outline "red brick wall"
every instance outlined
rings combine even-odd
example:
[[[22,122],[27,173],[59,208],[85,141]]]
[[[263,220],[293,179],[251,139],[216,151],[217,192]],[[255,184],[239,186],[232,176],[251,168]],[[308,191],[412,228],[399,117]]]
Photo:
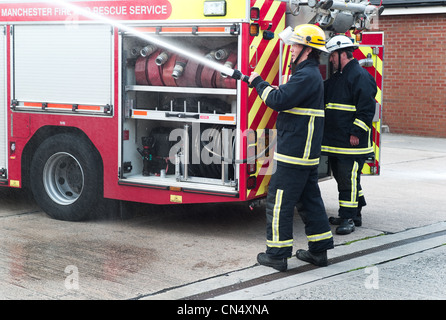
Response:
[[[439,137],[446,137],[446,14],[428,14],[422,15],[383,16],[379,18],[379,29],[385,32],[383,107],[383,123],[389,127],[391,133],[397,133]]]

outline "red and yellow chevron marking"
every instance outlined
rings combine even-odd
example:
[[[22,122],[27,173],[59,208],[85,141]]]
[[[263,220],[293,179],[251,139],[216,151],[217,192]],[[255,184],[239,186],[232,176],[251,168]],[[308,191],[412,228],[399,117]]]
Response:
[[[250,41],[249,72],[257,72],[265,80],[274,85],[278,85],[280,62],[280,42],[277,34],[285,28],[285,23],[286,3],[278,1],[268,0],[251,0],[251,7],[256,7],[260,9],[260,21],[272,21],[272,27],[270,31],[276,32],[273,40],[264,40],[261,31],[259,36],[251,37]],[[258,143],[257,148],[259,153],[266,149],[263,145],[265,134],[265,129],[271,129],[275,128],[275,122],[278,114],[265,105],[254,89],[249,89],[248,103],[249,107],[248,120],[248,128],[257,132]],[[247,190],[247,198],[250,199],[264,195],[267,191],[267,187],[271,178],[272,168],[272,158],[273,150],[269,150],[269,158],[263,157],[257,161],[257,183],[255,188],[251,190]],[[270,141],[274,141],[274,137],[270,136]]]
[[[375,153],[375,159],[374,163],[365,163],[362,173],[366,175],[376,175],[380,174],[380,155],[381,133],[382,109],[382,99],[383,77],[383,57],[384,51],[382,39],[382,34],[376,43],[372,44],[370,41],[366,46],[362,45],[354,53],[355,58],[359,60],[364,59],[370,54],[373,60],[373,67],[366,67],[365,69],[374,77],[377,84],[377,93],[375,99],[379,106],[379,120],[373,123],[372,134],[373,142],[373,146]],[[378,52],[373,53],[373,48],[377,48]],[[364,33],[363,38],[368,36]]]

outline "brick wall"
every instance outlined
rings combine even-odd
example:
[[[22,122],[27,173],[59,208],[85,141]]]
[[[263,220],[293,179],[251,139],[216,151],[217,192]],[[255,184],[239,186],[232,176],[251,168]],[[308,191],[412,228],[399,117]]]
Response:
[[[381,16],[379,20],[379,29],[385,33],[383,108],[383,123],[389,126],[390,132],[425,136],[442,137],[446,138],[446,14],[427,14],[419,15]]]

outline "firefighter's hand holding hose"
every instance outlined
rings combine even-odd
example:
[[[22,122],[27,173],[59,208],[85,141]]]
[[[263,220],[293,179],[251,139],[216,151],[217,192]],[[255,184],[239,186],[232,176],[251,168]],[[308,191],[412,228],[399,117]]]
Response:
[[[259,74],[254,72],[252,74],[251,72],[251,77],[249,77],[245,75],[238,70],[234,70],[231,77],[236,80],[240,80],[247,83],[251,89],[252,88],[254,87],[251,84],[252,80],[257,77],[259,76]],[[257,76],[253,77],[253,75],[254,74]]]
[[[233,70],[233,73],[231,77],[237,80],[240,80],[245,82],[249,84],[249,87],[253,88],[252,83],[253,80],[254,82],[254,79],[260,76],[258,73],[254,72],[253,71],[249,77],[243,74],[238,70]],[[272,86],[273,88],[278,89],[278,87],[276,86]]]
[[[252,81],[254,81],[254,79],[260,76],[258,73],[254,72],[252,72],[248,80],[248,82],[251,88],[252,86]],[[278,86],[272,86],[271,84],[271,87],[275,88],[273,89],[278,89]]]
[[[254,81],[254,79],[260,76],[258,73],[254,72],[252,72],[248,80],[248,82],[251,86],[252,81]]]

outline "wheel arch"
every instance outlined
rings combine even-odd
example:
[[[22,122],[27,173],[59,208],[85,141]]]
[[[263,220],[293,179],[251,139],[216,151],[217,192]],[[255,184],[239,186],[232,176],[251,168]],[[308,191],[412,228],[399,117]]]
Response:
[[[57,134],[63,134],[61,133],[70,134],[77,139],[81,139],[85,142],[90,144],[93,148],[97,154],[97,155],[101,160],[100,162],[101,174],[103,178],[103,161],[102,157],[100,153],[94,144],[88,136],[83,131],[78,128],[72,127],[45,126],[40,128],[39,128],[25,146],[22,153],[21,169],[22,175],[22,187],[28,190],[30,189],[30,169],[32,158],[38,147],[48,138]]]

